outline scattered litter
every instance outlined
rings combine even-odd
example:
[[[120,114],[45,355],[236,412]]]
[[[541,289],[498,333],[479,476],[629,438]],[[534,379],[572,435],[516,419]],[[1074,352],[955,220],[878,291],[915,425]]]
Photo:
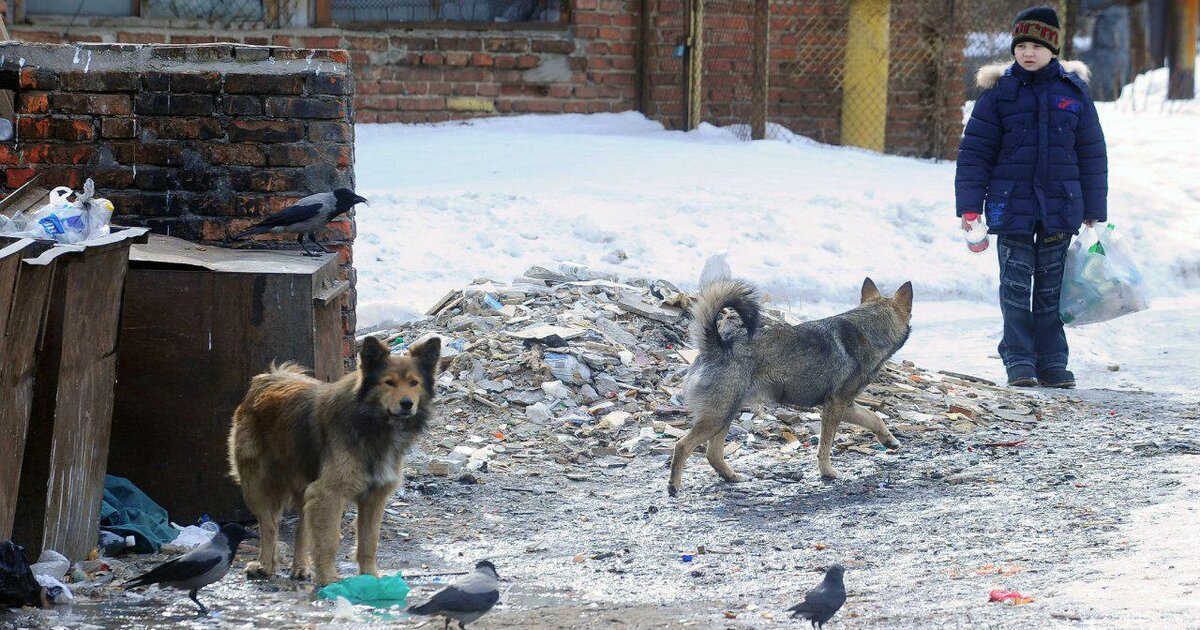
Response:
[[[47,576],[56,578],[60,578],[66,576],[71,567],[70,561],[63,555],[53,550],[44,550],[36,563],[30,565],[30,569],[35,576]]]
[[[996,589],[989,592],[989,602],[1002,602],[1014,605],[1023,605],[1035,601],[1032,597],[1027,597],[1016,591],[1011,591],[1000,589]]]
[[[56,605],[70,604],[74,599],[74,596],[68,586],[56,578],[49,575],[39,574],[35,574],[35,578],[40,586],[44,587],[47,600]]]

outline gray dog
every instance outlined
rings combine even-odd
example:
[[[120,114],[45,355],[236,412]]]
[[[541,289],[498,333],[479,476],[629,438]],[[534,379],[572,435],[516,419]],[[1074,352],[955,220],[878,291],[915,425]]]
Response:
[[[760,299],[753,287],[741,281],[723,280],[706,285],[692,311],[694,319],[692,334],[701,352],[689,380],[686,399],[694,420],[693,427],[674,447],[668,493],[676,496],[687,459],[700,444],[707,442],[707,460],[727,483],[745,480],[725,463],[723,451],[726,434],[743,404],[757,397],[781,404],[800,407],[821,406],[822,422],[817,464],[823,477],[837,477],[830,462],[831,448],[839,422],[848,422],[869,429],[882,444],[895,449],[900,444],[876,414],[853,402],[889,357],[902,347],[909,335],[913,295],[912,284],[907,282],[890,298],[882,296],[871,279],[864,280],[859,307],[828,318],[794,325],[760,329]],[[743,326],[722,338],[718,321],[724,308],[731,308],[740,318]]]

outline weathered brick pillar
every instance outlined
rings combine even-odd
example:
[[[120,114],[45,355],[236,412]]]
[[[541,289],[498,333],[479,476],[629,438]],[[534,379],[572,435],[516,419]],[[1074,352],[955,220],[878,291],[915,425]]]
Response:
[[[352,81],[347,51],[236,45],[0,44],[0,89],[16,89],[17,137],[0,145],[0,195],[5,195],[40,173],[44,187],[64,185],[80,189],[85,178],[94,178],[99,193],[115,203],[114,223],[151,227],[153,231],[207,243],[230,245],[229,238],[268,213],[279,211],[305,195],[353,185]],[[343,277],[354,283],[352,264],[353,218],[334,222],[319,238],[340,255]],[[344,348],[348,361],[353,359],[355,292],[352,288],[343,310]],[[294,238],[254,243],[258,247],[295,247]]]

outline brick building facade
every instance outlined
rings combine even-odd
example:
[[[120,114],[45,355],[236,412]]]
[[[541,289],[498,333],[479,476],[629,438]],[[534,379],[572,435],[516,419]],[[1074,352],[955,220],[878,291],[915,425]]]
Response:
[[[678,52],[687,37],[686,0],[571,0],[562,22],[550,23],[389,24],[366,30],[352,23],[340,28],[295,28],[264,30],[207,30],[135,19],[71,20],[38,17],[11,27],[15,37],[41,42],[89,41],[183,44],[217,42],[348,50],[357,87],[353,107],[355,122],[432,122],[484,116],[530,113],[585,113],[639,110],[670,128],[682,128],[686,101],[685,65]],[[844,28],[795,34],[787,29],[788,20],[799,14],[845,15],[846,0],[775,0],[772,5],[770,120],[824,142],[839,142],[840,86],[829,78],[836,73],[836,58],[798,70],[796,61],[810,44],[833,48],[846,40]],[[961,81],[961,46],[951,46],[919,72],[907,72],[889,80],[887,152],[940,158],[952,154],[961,125],[962,86],[945,90],[945,77]],[[748,82],[753,71],[753,0],[711,0],[705,3],[704,101],[702,120],[721,125],[747,121]],[[893,58],[911,57],[919,45],[935,0],[892,1]],[[953,42],[953,33],[941,32],[936,35]],[[943,31],[954,28],[938,21]]]

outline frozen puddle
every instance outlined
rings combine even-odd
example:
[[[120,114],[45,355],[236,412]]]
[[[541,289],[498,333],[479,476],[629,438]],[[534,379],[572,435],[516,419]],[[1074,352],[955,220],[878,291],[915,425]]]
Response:
[[[1077,612],[1083,619],[1082,627],[1151,627],[1163,630],[1200,628],[1200,457],[1183,455],[1169,461],[1172,467],[1183,472],[1179,491],[1167,502],[1132,512],[1132,522],[1123,530],[1127,537],[1129,552],[1096,565],[1097,577],[1065,585],[1059,596],[1045,600],[1053,609]]]

